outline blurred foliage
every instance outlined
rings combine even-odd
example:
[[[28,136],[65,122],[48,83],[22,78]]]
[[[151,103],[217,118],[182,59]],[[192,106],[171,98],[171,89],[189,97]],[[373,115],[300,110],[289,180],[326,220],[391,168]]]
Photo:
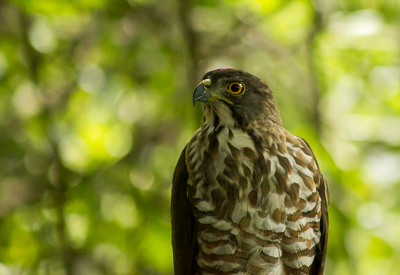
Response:
[[[278,102],[285,128],[309,141],[330,186],[330,231],[326,275],[366,274],[397,274],[400,260],[400,71],[400,2],[396,0],[267,0],[168,0],[102,0],[60,1],[0,0],[0,274],[66,274],[173,274],[170,217],[170,193],[172,173],[181,150],[201,123],[201,110],[191,105],[192,90],[206,71],[221,67],[233,67],[245,70],[267,81]]]

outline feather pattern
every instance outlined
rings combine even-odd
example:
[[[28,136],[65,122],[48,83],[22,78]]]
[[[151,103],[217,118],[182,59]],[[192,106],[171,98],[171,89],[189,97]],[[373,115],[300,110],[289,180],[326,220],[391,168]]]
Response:
[[[212,104],[204,104],[205,121],[203,125],[193,136],[183,151],[174,174],[172,193],[172,219],[175,274],[300,274],[323,274],[327,243],[328,223],[327,202],[328,196],[326,182],[319,169],[318,164],[308,144],[302,139],[293,135],[282,127],[276,105],[265,83],[249,74],[236,70],[223,70],[206,74],[213,84],[221,79],[233,79],[244,75],[245,85],[251,80],[255,88],[249,92],[260,93],[261,100],[253,105],[261,104],[263,108],[246,113],[245,100],[235,103],[233,107],[224,101]]]

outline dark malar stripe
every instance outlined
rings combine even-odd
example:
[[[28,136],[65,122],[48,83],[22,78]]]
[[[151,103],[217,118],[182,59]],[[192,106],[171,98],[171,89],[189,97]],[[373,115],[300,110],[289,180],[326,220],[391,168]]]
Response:
[[[233,118],[236,122],[235,126],[241,128],[243,130],[245,130],[245,123],[243,119],[236,111],[233,106],[227,103],[226,104],[231,111],[231,114]]]
[[[225,127],[225,125],[221,125],[217,127],[216,126],[212,133],[214,135],[218,135]]]
[[[219,126],[220,120],[219,116],[217,115],[215,111],[213,111],[214,121],[214,126],[215,128]]]

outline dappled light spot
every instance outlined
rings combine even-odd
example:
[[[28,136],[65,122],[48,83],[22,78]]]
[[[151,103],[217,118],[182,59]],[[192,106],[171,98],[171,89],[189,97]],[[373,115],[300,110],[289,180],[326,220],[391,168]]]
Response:
[[[366,158],[362,168],[363,172],[362,175],[365,182],[373,185],[380,188],[389,186],[400,182],[400,175],[399,171],[400,163],[400,155],[396,153],[384,152],[377,152],[371,154]]]
[[[88,119],[78,126],[76,135],[84,141],[87,146],[87,149],[91,159],[97,161],[105,161],[111,158],[109,154],[104,146],[107,133],[112,126],[105,123],[100,123],[96,121],[91,119],[93,117],[88,117]]]
[[[400,68],[395,66],[377,66],[372,69],[369,76],[371,85],[377,95],[384,98],[387,97],[391,98],[392,97],[399,93],[400,79]]]
[[[136,187],[143,190],[149,190],[153,185],[154,181],[154,177],[153,173],[145,171],[135,170],[137,169],[132,169],[129,174],[129,177],[132,184]]]
[[[400,217],[396,212],[392,211],[388,212],[386,210],[383,214],[383,219],[380,225],[375,231],[377,235],[388,242],[395,249],[397,249],[400,245]]]
[[[21,118],[29,118],[38,114],[42,110],[43,104],[43,100],[41,96],[40,92],[36,86],[32,83],[27,82],[23,84],[18,87],[14,93],[13,100],[14,106],[17,113]]]
[[[344,171],[349,171],[358,167],[360,160],[360,153],[358,148],[351,142],[345,140],[335,139],[330,142],[326,147],[327,147],[335,163],[338,167]]]
[[[396,117],[392,116],[361,115],[348,115],[343,118],[342,125],[339,126],[348,139],[357,141],[370,140],[388,142],[395,144],[400,144],[400,119]]]
[[[265,15],[273,12],[277,9],[283,5],[283,1],[277,0],[264,1],[262,0],[248,0],[246,1],[226,1],[225,4],[234,6],[237,15],[240,19],[245,21],[249,19],[245,16],[249,14],[247,13],[250,11],[258,15]]]
[[[137,210],[134,201],[128,196],[116,193],[113,194],[109,193],[104,193],[101,197],[101,212],[106,221],[111,221],[116,222],[119,226],[126,229],[135,227],[137,224]]]
[[[32,26],[29,32],[29,40],[33,47],[40,52],[45,53],[47,53],[53,51],[57,44],[57,40],[47,20],[42,19],[38,19]]]
[[[149,101],[144,99],[140,94],[133,92],[129,92],[131,93],[126,93],[121,96],[120,104],[119,105],[118,114],[119,118],[125,122],[131,123],[139,121],[144,115],[145,113],[145,109],[148,108],[147,101]]]
[[[377,11],[371,10],[362,10],[350,14],[346,16],[346,13],[335,13],[331,15],[329,29],[339,35],[354,36],[361,36],[372,35],[379,31],[382,24],[382,20],[381,16]]]
[[[95,261],[105,267],[109,270],[111,274],[131,274],[134,261],[130,258],[116,246],[112,244],[108,243],[101,243],[94,247],[93,252],[93,257]]]
[[[7,275],[11,275],[13,274],[12,269],[1,263],[0,264],[0,274]]]
[[[75,213],[71,213],[67,215],[66,220],[66,224],[68,236],[72,246],[76,248],[82,247],[85,243],[89,227],[88,218],[82,215],[79,215]]]
[[[89,106],[90,111],[83,116],[74,118],[74,125],[73,130],[63,136],[59,146],[62,159],[67,166],[76,171],[83,172],[87,172],[97,168],[100,165],[113,159],[122,157],[130,151],[133,143],[133,138],[130,128],[121,123],[117,124],[113,124],[109,123],[110,117],[110,112],[104,108],[96,108]]]
[[[380,204],[376,202],[367,202],[369,203],[365,203],[358,209],[357,214],[357,220],[359,224],[366,228],[374,228],[380,225],[383,219],[383,210]]]
[[[130,130],[126,127],[121,124],[120,125],[116,125],[109,129],[105,134],[104,141],[104,145],[107,151],[111,156],[118,157],[122,157],[127,154],[130,150],[133,142],[132,138],[132,134]]]
[[[81,73],[79,77],[79,84],[85,92],[96,92],[105,86],[106,76],[104,72],[99,66],[93,64],[84,68]]]
[[[75,171],[84,172],[87,168],[90,162],[90,158],[87,144],[80,138],[76,136],[65,136],[61,141],[59,148],[60,149],[61,157],[65,165]]]
[[[302,38],[305,33],[312,23],[311,19],[312,9],[310,5],[305,2],[299,1],[290,1],[279,10],[279,12],[272,14],[268,20],[272,30],[272,34],[278,39],[283,42],[289,44],[299,42]]]

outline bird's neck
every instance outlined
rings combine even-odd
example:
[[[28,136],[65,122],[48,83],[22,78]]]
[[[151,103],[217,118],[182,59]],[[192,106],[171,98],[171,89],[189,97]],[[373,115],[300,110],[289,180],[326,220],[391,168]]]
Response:
[[[280,132],[280,129],[283,128],[279,116],[270,116],[267,112],[263,115],[258,116],[257,119],[251,119],[248,117],[243,117],[235,114],[233,109],[229,108],[226,104],[203,104],[204,124],[209,126],[211,128],[217,128],[223,126],[229,128],[239,128],[246,132],[252,129],[261,132],[275,133],[276,131]]]
[[[235,119],[233,118],[232,113],[228,106],[224,104],[204,104],[203,107],[204,119],[204,123],[210,125],[210,127],[216,128],[220,126],[224,126],[230,128],[232,128],[237,127],[237,123]]]

